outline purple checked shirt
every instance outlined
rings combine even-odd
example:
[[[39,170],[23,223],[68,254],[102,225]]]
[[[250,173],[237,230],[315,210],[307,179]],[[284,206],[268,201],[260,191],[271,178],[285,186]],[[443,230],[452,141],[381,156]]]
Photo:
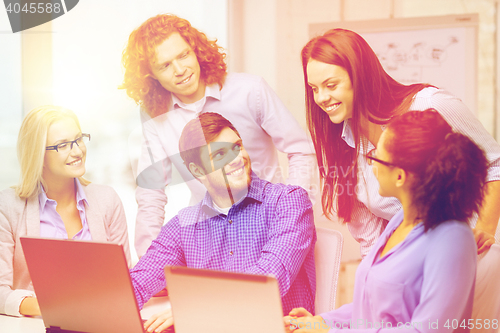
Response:
[[[306,191],[301,187],[267,182],[252,174],[252,179],[247,196],[240,202],[232,206],[227,215],[217,212],[213,207],[211,199],[208,192],[199,204],[184,209],[163,227],[159,235],[138,263],[130,272],[137,300],[140,308],[155,294],[165,287],[164,266],[168,265],[267,275],[272,274],[277,278],[285,315],[294,307],[304,307],[314,313],[315,281],[314,250],[316,239],[312,207]]]

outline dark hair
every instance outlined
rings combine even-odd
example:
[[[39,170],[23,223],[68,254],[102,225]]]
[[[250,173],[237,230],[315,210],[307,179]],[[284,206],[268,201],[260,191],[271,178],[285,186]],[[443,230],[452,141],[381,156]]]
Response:
[[[357,199],[354,191],[343,191],[350,188],[355,189],[357,184],[357,158],[359,154],[361,127],[361,122],[363,118],[378,124],[385,124],[395,115],[401,113],[409,108],[416,93],[429,85],[423,84],[403,85],[391,78],[384,70],[374,52],[363,38],[352,31],[341,29],[333,29],[328,31],[323,35],[311,39],[304,47],[301,53],[305,87],[305,94],[308,126],[315,148],[323,186],[322,193],[322,207],[326,216],[330,217],[334,208],[335,196],[337,200],[337,215],[345,221],[350,221],[352,214],[352,210]],[[353,113],[350,122],[354,136],[356,149],[349,147],[341,138],[343,124],[335,124],[331,122],[327,114],[315,103],[312,88],[308,85],[307,64],[312,59],[325,63],[339,66],[346,70],[351,81],[353,92]]]
[[[152,75],[150,61],[156,57],[156,47],[162,43],[174,32],[178,32],[185,41],[190,45],[196,56],[200,66],[201,80],[208,85],[217,83],[222,86],[227,75],[225,59],[226,55],[221,47],[216,44],[217,40],[210,41],[205,34],[196,29],[186,20],[171,14],[161,14],[147,20],[138,28],[131,33],[126,48],[123,52],[122,61],[125,71],[124,81],[120,88],[126,89],[127,94],[139,104],[144,107],[146,112],[153,118],[166,112],[171,95]]]
[[[417,207],[420,214],[418,218],[424,220],[425,231],[445,221],[452,220],[467,221],[474,212],[478,213],[483,200],[488,166],[488,162],[484,152],[469,138],[462,134],[453,132],[451,127],[435,109],[429,109],[425,111],[412,111],[395,118],[389,124],[385,131],[389,131],[384,147],[391,157],[391,162],[400,167],[414,176],[410,189],[414,203]]]
[[[241,136],[231,122],[218,113],[207,112],[199,115],[187,123],[182,132],[179,141],[179,149],[181,157],[188,168],[191,161],[199,166],[202,166],[200,151],[201,148],[214,140],[225,128],[229,128],[232,130],[241,138]]]

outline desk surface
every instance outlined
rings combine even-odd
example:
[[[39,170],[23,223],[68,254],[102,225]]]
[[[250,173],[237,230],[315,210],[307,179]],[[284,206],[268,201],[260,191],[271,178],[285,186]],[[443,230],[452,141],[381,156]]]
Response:
[[[18,333],[31,333],[46,332],[42,317],[15,317],[3,315],[0,315],[0,324],[1,332]],[[170,306],[170,303],[167,297],[154,297],[147,302],[141,312],[141,317],[145,319],[149,318],[153,314],[159,312]]]

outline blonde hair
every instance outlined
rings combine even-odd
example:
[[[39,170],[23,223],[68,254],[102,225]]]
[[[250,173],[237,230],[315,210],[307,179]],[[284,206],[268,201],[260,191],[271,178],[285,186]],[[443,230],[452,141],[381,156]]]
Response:
[[[47,190],[47,186],[42,177],[46,143],[48,130],[51,125],[62,118],[67,117],[73,119],[80,130],[80,124],[75,114],[70,110],[58,106],[46,105],[31,110],[25,117],[23,121],[19,132],[17,146],[17,154],[21,169],[21,180],[19,185],[15,187],[16,193],[20,198],[27,198],[37,194],[42,190],[42,186]],[[90,182],[82,177],[78,177],[79,180],[82,185],[88,185]]]

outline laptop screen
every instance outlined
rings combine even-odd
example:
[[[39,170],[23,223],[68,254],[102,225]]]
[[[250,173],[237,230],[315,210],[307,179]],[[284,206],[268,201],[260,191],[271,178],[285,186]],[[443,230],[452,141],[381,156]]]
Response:
[[[274,277],[180,267],[172,267],[166,266],[165,273],[174,320],[175,332],[180,333],[202,332],[207,333],[235,333],[276,333],[285,332],[284,328],[282,306],[277,281]]]
[[[57,328],[70,331],[99,333],[100,332],[140,333],[144,332],[129,273],[124,252],[122,246],[117,244],[82,241],[22,237],[21,242],[32,281],[46,328]]]

